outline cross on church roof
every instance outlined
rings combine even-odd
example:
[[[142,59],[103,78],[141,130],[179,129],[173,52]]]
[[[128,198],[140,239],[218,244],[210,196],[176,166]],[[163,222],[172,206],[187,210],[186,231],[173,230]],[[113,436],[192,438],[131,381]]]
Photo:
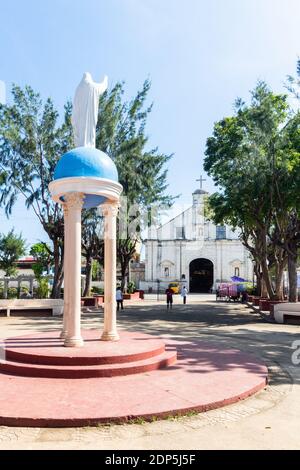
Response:
[[[205,180],[207,179],[203,179],[202,175],[200,175],[200,179],[195,180],[198,182],[200,182],[200,188],[202,191],[203,187],[203,182],[207,181]]]

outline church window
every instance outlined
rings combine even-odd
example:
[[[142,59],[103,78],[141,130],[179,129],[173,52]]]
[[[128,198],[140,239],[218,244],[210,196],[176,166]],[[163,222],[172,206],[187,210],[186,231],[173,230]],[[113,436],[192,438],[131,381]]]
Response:
[[[240,276],[240,268],[239,267],[235,267],[234,271],[234,275],[238,277]]]
[[[180,239],[184,238],[184,227],[176,227],[176,239]]]
[[[165,267],[164,270],[164,277],[169,277],[170,274],[169,267]]]
[[[218,225],[216,228],[216,238],[217,240],[221,240],[226,239],[226,226],[222,225]]]

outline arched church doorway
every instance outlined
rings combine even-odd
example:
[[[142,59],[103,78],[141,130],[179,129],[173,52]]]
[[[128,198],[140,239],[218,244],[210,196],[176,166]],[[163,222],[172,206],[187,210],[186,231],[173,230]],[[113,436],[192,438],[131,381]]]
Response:
[[[190,286],[189,290],[193,293],[209,293],[213,286],[214,278],[213,270],[214,271],[213,263],[209,260],[204,258],[199,258],[194,260],[190,264],[189,272],[190,276]]]

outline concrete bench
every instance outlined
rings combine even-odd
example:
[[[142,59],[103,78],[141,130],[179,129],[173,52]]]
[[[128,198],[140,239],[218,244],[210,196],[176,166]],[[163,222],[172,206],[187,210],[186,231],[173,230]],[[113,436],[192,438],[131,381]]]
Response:
[[[274,305],[274,317],[276,322],[279,323],[284,323],[284,316],[292,316],[299,317],[300,320],[300,303],[282,303],[280,304]]]
[[[62,299],[4,299],[0,299],[0,310],[6,310],[7,317],[10,317],[11,311],[16,310],[52,310],[52,316],[58,316],[63,314],[63,305],[64,303]]]

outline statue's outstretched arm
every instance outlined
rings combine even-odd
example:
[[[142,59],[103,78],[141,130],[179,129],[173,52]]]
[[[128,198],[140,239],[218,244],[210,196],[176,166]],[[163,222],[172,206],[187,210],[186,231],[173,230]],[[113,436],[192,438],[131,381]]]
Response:
[[[107,90],[108,86],[108,78],[109,77],[105,76],[103,81],[101,83],[97,84],[97,88],[99,93],[102,94]]]

